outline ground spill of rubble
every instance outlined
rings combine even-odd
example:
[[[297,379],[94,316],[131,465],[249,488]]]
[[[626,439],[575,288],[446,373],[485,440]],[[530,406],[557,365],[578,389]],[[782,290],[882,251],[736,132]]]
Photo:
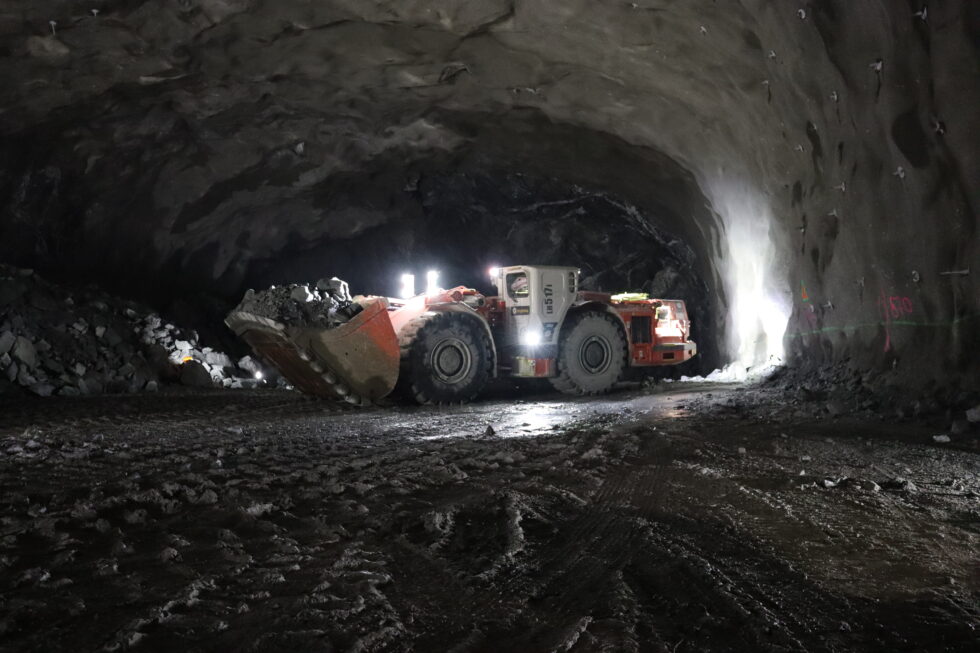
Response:
[[[69,287],[48,282],[30,270],[0,265],[0,395],[77,396],[158,391],[166,383],[202,388],[212,387],[239,388],[256,386],[255,373],[265,368],[249,355],[237,360],[200,342],[196,332],[171,323],[145,306],[110,295],[93,286]]]
[[[939,443],[928,424],[832,415],[819,403],[791,404],[780,391],[719,385],[663,384],[656,390],[631,390],[597,400],[573,400],[553,395],[487,401],[456,409],[406,407],[344,412],[289,392],[200,390],[117,397],[64,397],[0,403],[0,647],[5,650],[560,651],[703,651],[976,650],[980,585],[976,558],[980,521],[977,436],[969,433]]]

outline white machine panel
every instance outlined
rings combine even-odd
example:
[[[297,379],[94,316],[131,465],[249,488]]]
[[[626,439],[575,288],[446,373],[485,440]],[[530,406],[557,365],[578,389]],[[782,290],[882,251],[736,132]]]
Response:
[[[568,310],[576,298],[579,269],[553,266],[516,266],[499,269],[498,289],[506,304],[509,330],[515,343],[532,346],[557,344],[558,332]]]

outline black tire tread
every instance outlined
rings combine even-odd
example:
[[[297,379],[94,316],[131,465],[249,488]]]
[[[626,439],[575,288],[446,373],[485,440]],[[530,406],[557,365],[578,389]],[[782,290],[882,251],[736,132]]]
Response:
[[[584,390],[570,376],[561,359],[563,354],[566,340],[578,323],[587,317],[599,317],[609,322],[616,327],[616,331],[623,355],[623,370],[626,369],[627,342],[620,326],[612,316],[595,310],[580,313],[574,316],[563,326],[559,342],[558,376],[548,379],[553,387],[564,394],[584,396],[595,396],[608,393],[612,388],[595,391]]]
[[[447,311],[433,314],[419,316],[408,323],[399,334],[400,360],[400,369],[395,391],[401,396],[421,404],[443,405],[462,404],[471,401],[486,384],[490,377],[493,366],[493,349],[491,340],[483,328],[472,328],[475,324],[474,318],[459,313]],[[485,364],[482,368],[483,379],[475,384],[475,389],[466,397],[453,401],[441,401],[430,397],[412,381],[413,375],[412,353],[415,346],[426,331],[443,327],[455,322],[469,326],[475,336],[483,340],[483,349],[486,353]]]

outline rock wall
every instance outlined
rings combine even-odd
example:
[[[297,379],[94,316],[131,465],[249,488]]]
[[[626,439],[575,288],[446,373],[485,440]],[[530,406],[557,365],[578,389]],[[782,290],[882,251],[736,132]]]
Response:
[[[890,374],[903,384],[980,382],[973,352],[980,348],[977,215],[980,204],[980,124],[980,4],[967,0],[921,2],[640,0],[414,0],[194,0],[37,3],[13,0],[0,6],[0,135],[0,258],[65,277],[78,276],[162,303],[203,291],[228,303],[249,286],[338,272],[356,287],[388,292],[405,265],[434,265],[462,278],[489,263],[529,261],[581,265],[594,284],[622,289],[662,286],[698,305],[705,366],[731,359],[750,365],[780,353],[799,366],[837,361]]]

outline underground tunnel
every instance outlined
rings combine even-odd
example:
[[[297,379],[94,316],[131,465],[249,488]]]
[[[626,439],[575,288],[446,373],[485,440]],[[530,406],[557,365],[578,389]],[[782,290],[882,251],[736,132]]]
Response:
[[[980,287],[977,282],[980,157],[980,4],[967,0],[479,0],[56,0],[4,0],[0,13],[0,649],[431,651],[973,650],[980,618],[976,549],[980,525]]]

